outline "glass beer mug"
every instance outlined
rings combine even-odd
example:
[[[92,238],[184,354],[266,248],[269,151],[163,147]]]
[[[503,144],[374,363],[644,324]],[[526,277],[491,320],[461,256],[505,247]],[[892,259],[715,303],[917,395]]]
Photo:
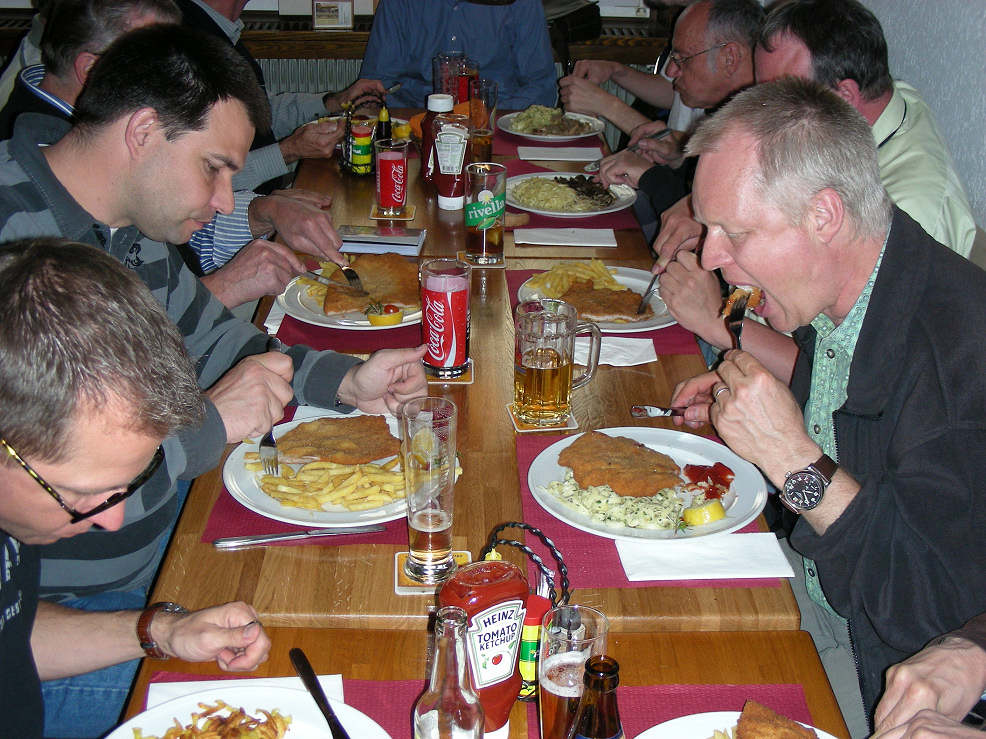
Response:
[[[570,412],[572,391],[587,384],[596,373],[601,343],[601,333],[595,323],[579,323],[576,309],[564,301],[549,299],[538,299],[522,302],[515,311],[515,324],[514,411],[518,418],[526,423],[541,426],[559,425],[565,422]],[[576,335],[587,333],[591,336],[587,367],[581,375],[573,379],[574,349]]]

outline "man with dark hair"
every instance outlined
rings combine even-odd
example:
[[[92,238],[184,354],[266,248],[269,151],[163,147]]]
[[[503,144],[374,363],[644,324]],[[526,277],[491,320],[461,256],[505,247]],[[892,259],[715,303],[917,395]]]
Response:
[[[671,400],[690,425],[711,421],[720,437],[737,453],[756,465],[779,490],[778,498],[795,519],[788,550],[799,575],[793,586],[802,616],[802,628],[811,632],[853,738],[870,735],[868,724],[882,689],[885,669],[986,609],[986,553],[980,537],[986,523],[986,388],[977,369],[986,364],[986,346],[968,327],[979,321],[986,296],[986,273],[941,245],[892,202],[882,185],[876,145],[867,121],[842,97],[814,82],[788,77],[745,90],[699,127],[688,144],[688,155],[698,155],[693,202],[696,218],[707,230],[701,257],[704,270],[721,269],[727,282],[761,288],[764,298],[757,311],[778,331],[792,331],[799,349],[790,386],[766,365],[756,346],[727,352],[717,370],[679,384]]]
[[[127,524],[118,532],[92,532],[46,549],[42,573],[42,594],[51,599],[124,595],[142,600],[177,514],[175,482],[216,464],[225,444],[265,433],[281,416],[286,402],[381,413],[427,390],[420,360],[425,348],[379,351],[364,363],[352,357],[295,346],[286,354],[265,351],[268,338],[249,323],[235,319],[185,266],[179,254],[167,242],[182,243],[217,211],[228,211],[232,203],[231,175],[243,164],[255,127],[266,122],[267,102],[249,67],[231,48],[197,32],[176,26],[149,26],[122,36],[97,61],[77,102],[78,124],[73,128],[55,119],[25,114],[10,141],[0,143],[0,240],[56,234],[101,247],[137,273],[177,324],[196,365],[198,383],[205,391],[207,413],[202,424],[165,440],[165,462],[127,507]]]
[[[71,609],[38,600],[40,545],[82,534],[95,525],[109,533],[124,525],[124,502],[161,463],[163,438],[201,422],[205,410],[181,335],[138,277],[98,249],[57,239],[40,239],[0,245],[0,423],[0,549],[4,565],[0,570],[0,706],[4,719],[4,736],[31,739],[60,734],[43,725],[40,679],[77,674],[140,657],[152,650],[191,661],[215,660],[224,670],[251,670],[266,659],[270,644],[253,608],[240,602],[192,612],[153,605],[142,620],[140,610],[95,613]],[[104,707],[95,696],[87,708],[96,713]],[[116,716],[98,716],[108,728]]]

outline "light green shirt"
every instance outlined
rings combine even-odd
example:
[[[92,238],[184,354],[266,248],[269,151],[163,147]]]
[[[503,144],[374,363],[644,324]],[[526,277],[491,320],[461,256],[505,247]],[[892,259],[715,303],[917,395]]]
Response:
[[[955,170],[950,154],[929,107],[914,88],[906,83],[897,80],[892,98],[872,128],[876,144],[881,178],[890,197],[897,206],[913,218],[935,239],[968,259],[975,236],[976,226],[964,188]]]
[[[888,231],[882,249],[871,274],[859,297],[846,317],[838,326],[827,316],[820,314],[810,323],[816,332],[815,351],[812,367],[810,395],[804,411],[805,424],[808,434],[830,458],[839,461],[835,435],[833,413],[845,404],[852,359],[887,243]],[[838,616],[828,603],[821,588],[813,560],[804,557],[806,589],[813,601]]]

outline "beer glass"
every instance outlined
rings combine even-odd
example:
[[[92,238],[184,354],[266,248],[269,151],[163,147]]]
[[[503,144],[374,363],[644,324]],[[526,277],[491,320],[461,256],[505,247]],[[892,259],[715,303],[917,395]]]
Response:
[[[470,124],[473,128],[482,129],[492,129],[498,100],[498,84],[495,80],[479,77],[471,79],[469,92],[470,112]]]
[[[520,303],[515,312],[514,412],[520,420],[533,425],[545,426],[563,423],[570,413],[572,390],[584,386],[592,379],[597,368],[602,335],[595,323],[578,323],[576,309],[564,301],[549,299],[536,299]],[[588,364],[584,372],[573,380],[574,346],[576,335],[588,332],[591,338]]]
[[[488,162],[492,160],[492,144],[493,134],[492,130],[485,128],[472,128],[469,132],[469,138],[467,150],[467,159],[470,164]]]
[[[505,204],[506,166],[488,161],[466,165],[466,197],[464,215],[466,230],[466,253],[467,259],[478,264],[498,264],[503,262],[503,227]]]
[[[583,688],[584,665],[588,657],[605,654],[609,620],[599,610],[579,605],[565,605],[553,608],[545,614],[542,623],[538,672],[541,738],[546,739],[565,739],[574,720]]]
[[[409,553],[404,566],[404,573],[415,581],[428,584],[437,584],[455,572],[457,566],[452,554],[453,489],[455,478],[457,408],[451,400],[435,397],[424,397],[407,402],[399,410],[402,457],[408,512]]]
[[[407,193],[406,184],[407,180],[408,140],[383,139],[374,142],[376,157],[376,197],[380,214],[386,216],[398,216],[402,214],[405,206]]]
[[[449,51],[436,55],[433,59],[433,93],[449,94],[455,97],[457,90],[459,71],[464,61],[464,52]]]

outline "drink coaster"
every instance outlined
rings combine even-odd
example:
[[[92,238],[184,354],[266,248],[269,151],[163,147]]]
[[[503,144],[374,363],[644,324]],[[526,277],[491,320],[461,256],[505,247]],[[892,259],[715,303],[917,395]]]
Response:
[[[369,217],[372,220],[412,221],[415,217],[416,207],[414,204],[406,204],[400,215],[386,215],[381,212],[379,206],[374,204],[371,209]]]
[[[404,572],[403,567],[409,555],[407,551],[395,552],[394,588],[397,595],[433,595],[440,584],[422,584],[410,579]],[[467,551],[453,551],[452,556],[460,567],[471,562],[471,554]]]
[[[543,426],[531,424],[521,420],[515,414],[514,403],[505,405],[516,431],[520,433],[567,430],[578,430],[579,426],[570,412],[565,422],[554,425]]]
[[[498,263],[480,263],[474,261],[468,257],[465,251],[458,251],[455,256],[459,261],[463,261],[476,268],[482,269],[486,268],[491,269],[505,269],[506,266],[504,258]]]
[[[468,366],[464,373],[454,378],[441,378],[430,375],[427,366],[425,370],[428,384],[473,384],[475,377],[473,360],[471,358],[467,360]]]

